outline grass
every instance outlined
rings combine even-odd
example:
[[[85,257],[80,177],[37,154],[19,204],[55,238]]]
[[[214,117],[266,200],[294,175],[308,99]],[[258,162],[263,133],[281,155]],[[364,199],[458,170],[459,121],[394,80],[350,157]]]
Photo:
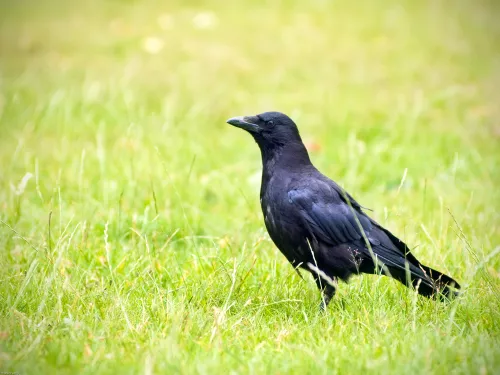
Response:
[[[498,4],[492,1],[316,1],[239,2],[207,1],[144,1],[32,2],[1,2],[0,19],[0,283],[0,371],[47,374],[271,373],[494,374],[500,372],[500,228],[500,176],[498,87],[500,80]],[[273,109],[290,114],[298,123],[316,166],[347,188],[364,205],[374,209],[373,216],[413,246],[420,260],[457,278],[465,288],[462,297],[447,304],[426,300],[385,277],[361,276],[342,286],[325,315],[318,312],[319,295],[310,277],[302,281],[267,237],[259,209],[260,155],[251,137],[225,124],[228,117]]]

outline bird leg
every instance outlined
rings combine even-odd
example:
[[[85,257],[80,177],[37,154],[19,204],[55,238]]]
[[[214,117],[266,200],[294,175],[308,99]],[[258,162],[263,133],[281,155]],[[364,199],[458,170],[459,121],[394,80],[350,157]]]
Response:
[[[334,296],[336,292],[336,288],[329,285],[328,285],[323,289],[322,293],[322,297],[320,305],[320,310],[322,311],[326,310],[327,307],[330,301]]]
[[[322,311],[326,310],[327,307],[329,303],[334,296],[336,292],[336,286],[332,285],[326,281],[322,280],[320,276],[314,278],[318,287],[321,291],[322,292],[322,296],[320,306],[320,310]],[[336,283],[337,279],[335,277],[331,279]]]

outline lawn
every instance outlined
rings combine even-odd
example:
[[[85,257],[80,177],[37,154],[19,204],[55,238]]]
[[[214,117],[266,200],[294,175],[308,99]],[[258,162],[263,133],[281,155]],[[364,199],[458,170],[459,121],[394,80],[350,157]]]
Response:
[[[439,0],[335,1],[142,1],[94,0],[75,2],[22,0],[0,2],[0,371],[24,374],[288,374],[352,374],[499,374],[500,368],[500,137],[500,42],[499,3],[492,1]],[[462,296],[447,303],[428,300],[386,277],[361,276],[340,287],[326,314],[319,311],[320,296],[310,275],[301,280],[268,238],[259,207],[260,153],[250,136],[224,123],[231,116],[259,113],[268,109],[288,113],[298,124],[316,166],[347,189],[363,205],[374,210],[373,216],[407,242],[421,261],[454,277],[464,286]]]

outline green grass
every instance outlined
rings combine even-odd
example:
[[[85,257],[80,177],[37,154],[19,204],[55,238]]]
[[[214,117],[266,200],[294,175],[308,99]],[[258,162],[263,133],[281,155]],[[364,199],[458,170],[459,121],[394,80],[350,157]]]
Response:
[[[390,374],[491,374],[500,373],[500,189],[500,97],[499,7],[495,2],[454,0],[327,1],[226,2],[221,1],[92,1],[76,3],[20,1],[0,4],[0,370],[31,374],[299,373],[340,374],[364,372]],[[319,294],[309,275],[303,282],[267,237],[259,208],[260,154],[250,136],[224,123],[228,117],[272,109],[288,113],[296,120],[318,168],[347,188],[377,219],[409,243],[420,260],[455,277],[465,287],[462,297],[447,304],[426,300],[386,277],[362,276],[343,286],[325,314],[318,313]],[[20,184],[28,172],[33,177]]]

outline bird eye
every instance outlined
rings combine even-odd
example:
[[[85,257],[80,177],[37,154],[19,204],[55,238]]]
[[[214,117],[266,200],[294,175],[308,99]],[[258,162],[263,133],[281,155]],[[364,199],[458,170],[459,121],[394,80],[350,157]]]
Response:
[[[273,127],[274,126],[274,122],[271,120],[270,120],[266,122],[267,126],[269,127]]]

